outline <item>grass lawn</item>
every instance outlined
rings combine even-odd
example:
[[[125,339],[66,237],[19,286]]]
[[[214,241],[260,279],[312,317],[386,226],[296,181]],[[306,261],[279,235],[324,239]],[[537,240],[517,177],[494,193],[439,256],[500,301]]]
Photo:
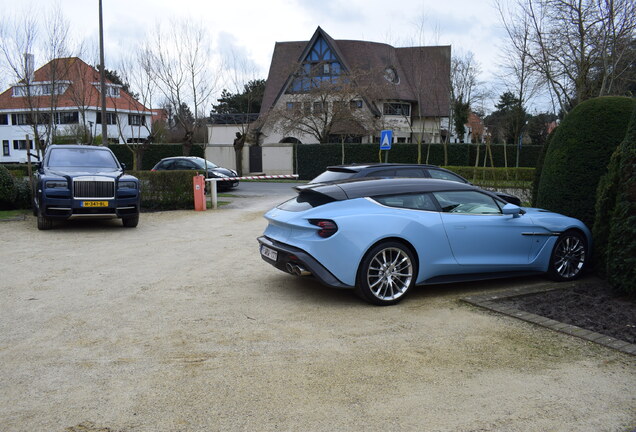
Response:
[[[22,209],[20,210],[4,210],[0,211],[0,220],[11,220],[19,218],[21,219],[26,215],[30,214],[32,210],[28,210]]]

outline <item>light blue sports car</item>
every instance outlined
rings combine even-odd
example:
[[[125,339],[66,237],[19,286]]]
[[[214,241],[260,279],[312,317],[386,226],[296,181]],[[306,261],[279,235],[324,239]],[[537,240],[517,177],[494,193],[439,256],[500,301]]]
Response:
[[[298,186],[298,196],[265,213],[268,224],[263,236],[258,238],[262,258],[280,270],[299,276],[312,276],[328,286],[354,288],[357,294],[369,302],[379,305],[395,304],[403,298],[414,285],[445,283],[496,278],[542,272],[559,281],[575,280],[584,271],[590,253],[591,233],[580,220],[544,210],[520,207],[504,202],[494,194],[467,184],[442,180],[401,179],[371,179]]]

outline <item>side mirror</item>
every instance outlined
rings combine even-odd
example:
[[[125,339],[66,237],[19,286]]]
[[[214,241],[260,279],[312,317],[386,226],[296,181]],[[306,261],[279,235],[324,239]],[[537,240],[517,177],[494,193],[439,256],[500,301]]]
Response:
[[[508,203],[502,209],[504,215],[511,215],[515,218],[519,218],[522,213],[522,211],[520,207],[516,205]]]
[[[125,163],[121,163],[122,171],[125,171],[126,169],[127,168]]]

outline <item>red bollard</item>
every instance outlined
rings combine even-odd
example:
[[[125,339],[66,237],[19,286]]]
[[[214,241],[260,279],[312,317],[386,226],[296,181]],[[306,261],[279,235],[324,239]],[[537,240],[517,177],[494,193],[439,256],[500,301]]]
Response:
[[[202,175],[198,175],[193,177],[193,181],[194,203],[195,211],[206,211],[205,185],[205,177]]]

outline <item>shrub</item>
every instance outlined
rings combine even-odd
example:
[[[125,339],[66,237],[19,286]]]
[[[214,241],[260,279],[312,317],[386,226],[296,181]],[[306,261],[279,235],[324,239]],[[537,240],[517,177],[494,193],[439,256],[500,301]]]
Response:
[[[135,176],[140,180],[141,186],[141,207],[145,210],[159,210],[190,209],[194,209],[193,182],[193,171],[131,171],[130,174]]]
[[[17,190],[15,184],[15,179],[8,170],[4,166],[0,165],[0,210],[13,209],[15,200],[17,194]]]
[[[28,178],[21,177],[15,179],[16,193],[16,197],[14,203],[15,208],[20,209],[31,209],[33,206],[32,191],[31,184]]]
[[[624,138],[630,116],[636,102],[632,98],[622,97],[603,97],[589,100],[578,105],[566,116],[556,131],[547,149],[541,175],[537,196],[537,206],[578,218],[591,227],[594,221],[595,201],[596,192],[600,178],[606,173],[609,160],[616,147]]]
[[[618,290],[631,294],[636,294],[636,108],[632,115],[630,126],[625,139],[613,154],[608,169],[608,174],[600,181],[597,197],[596,208],[597,212],[594,230],[598,259],[611,285]]]

